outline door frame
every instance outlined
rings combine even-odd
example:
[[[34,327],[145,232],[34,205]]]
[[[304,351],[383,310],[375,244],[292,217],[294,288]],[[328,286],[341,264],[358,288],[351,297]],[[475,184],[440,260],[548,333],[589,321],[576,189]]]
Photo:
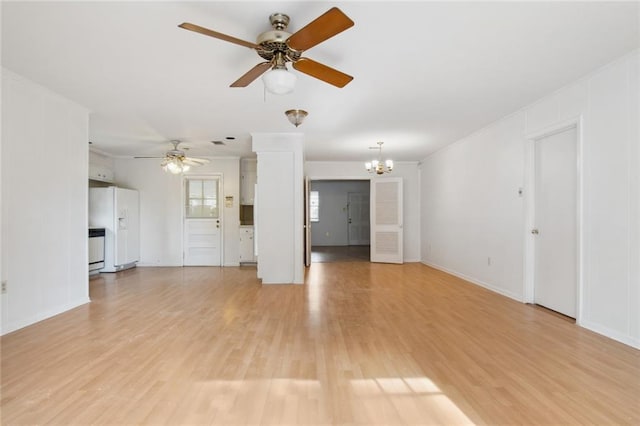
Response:
[[[219,218],[221,220],[222,224],[220,235],[220,267],[223,267],[225,258],[224,254],[225,250],[225,245],[224,232],[225,228],[224,211],[224,197],[223,190],[224,188],[223,173],[209,173],[207,174],[183,174],[181,181],[181,211],[180,215],[181,219],[181,266],[184,267],[185,247],[185,222],[186,216],[185,212],[186,206],[185,202],[186,190],[186,179],[201,179],[218,178]]]
[[[576,207],[576,286],[576,324],[581,325],[583,312],[584,264],[584,252],[583,248],[584,234],[584,223],[583,219],[584,213],[583,192],[584,184],[583,179],[584,175],[583,170],[584,166],[583,159],[583,118],[581,114],[563,121],[559,121],[540,130],[525,136],[525,162],[524,185],[525,189],[524,208],[524,269],[523,302],[533,304],[535,288],[535,236],[530,233],[535,226],[535,173],[536,169],[535,158],[535,143],[541,139],[574,128],[576,129],[576,170],[577,176]]]
[[[311,183],[314,181],[333,181],[331,180],[340,181],[369,181],[371,186],[372,176],[352,176],[348,175],[332,176],[305,175],[305,179],[309,180],[309,191],[311,188]],[[309,233],[309,244],[310,248],[309,253],[311,256],[311,227],[313,226],[310,222]],[[370,210],[371,208],[371,200],[370,202]],[[312,261],[309,259],[310,265]],[[307,202],[308,205],[308,199]]]
[[[303,222],[304,232],[303,236],[304,244],[304,267],[311,267],[311,242],[310,213],[309,202],[311,182],[308,176],[305,176],[303,185],[304,189],[303,199],[304,203],[304,218]]]

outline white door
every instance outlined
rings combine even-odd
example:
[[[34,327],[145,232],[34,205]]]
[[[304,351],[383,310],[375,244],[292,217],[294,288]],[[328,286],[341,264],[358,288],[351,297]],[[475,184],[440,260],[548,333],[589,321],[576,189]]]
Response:
[[[403,239],[402,178],[381,178],[372,180],[370,189],[371,199],[370,225],[371,229],[371,262],[403,263]]]
[[[538,304],[571,317],[575,318],[577,300],[577,144],[576,127],[545,137],[535,141],[535,210],[534,217],[535,227],[532,231],[535,240],[534,283],[534,302]]]
[[[350,192],[348,195],[348,245],[370,245],[370,196],[366,193],[356,193]]]
[[[184,252],[183,265],[188,266],[221,266],[222,243],[221,234],[222,225],[221,209],[219,193],[220,177],[185,177],[185,215],[183,231],[184,241]]]

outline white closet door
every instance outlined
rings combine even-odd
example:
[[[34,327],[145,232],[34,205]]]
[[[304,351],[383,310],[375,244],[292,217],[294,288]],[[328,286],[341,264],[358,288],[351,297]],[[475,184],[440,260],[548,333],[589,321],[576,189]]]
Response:
[[[536,227],[533,231],[535,238],[534,302],[575,319],[576,314],[577,296],[577,172],[576,129],[574,128],[535,141],[535,221]]]
[[[403,202],[402,197],[403,191],[402,178],[379,178],[371,181],[371,241],[371,262],[403,263]]]

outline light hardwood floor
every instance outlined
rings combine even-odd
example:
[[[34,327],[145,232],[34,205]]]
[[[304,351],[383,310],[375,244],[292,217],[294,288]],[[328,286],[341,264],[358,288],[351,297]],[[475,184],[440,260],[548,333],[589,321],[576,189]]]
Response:
[[[315,263],[307,272],[306,285],[259,285],[253,268],[141,268],[116,274],[104,274],[90,281],[92,303],[2,337],[1,424],[25,424],[385,424],[640,424],[640,351],[595,334],[540,308],[524,305],[420,264],[390,265],[357,263]]]

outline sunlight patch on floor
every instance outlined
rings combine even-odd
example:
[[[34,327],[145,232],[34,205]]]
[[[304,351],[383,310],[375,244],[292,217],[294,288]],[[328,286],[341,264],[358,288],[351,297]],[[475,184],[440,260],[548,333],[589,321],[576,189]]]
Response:
[[[374,421],[392,421],[389,412],[389,408],[384,407],[388,400],[403,423],[452,424],[474,424],[431,380],[425,377],[412,377],[410,378],[385,378],[355,379],[350,381],[353,391],[363,405],[369,410],[373,407],[369,401],[374,401],[379,406],[374,409],[377,415],[385,418],[373,418]]]
[[[192,395],[185,395],[186,411],[194,415],[193,407],[197,407],[215,424],[259,423],[264,424],[334,423],[386,424],[432,424],[465,425],[474,423],[427,377],[411,377],[407,378],[383,378],[355,379],[347,381],[345,386],[328,385],[318,380],[292,379],[283,378],[244,380],[215,380],[199,383]],[[203,419],[190,418],[191,422]]]

